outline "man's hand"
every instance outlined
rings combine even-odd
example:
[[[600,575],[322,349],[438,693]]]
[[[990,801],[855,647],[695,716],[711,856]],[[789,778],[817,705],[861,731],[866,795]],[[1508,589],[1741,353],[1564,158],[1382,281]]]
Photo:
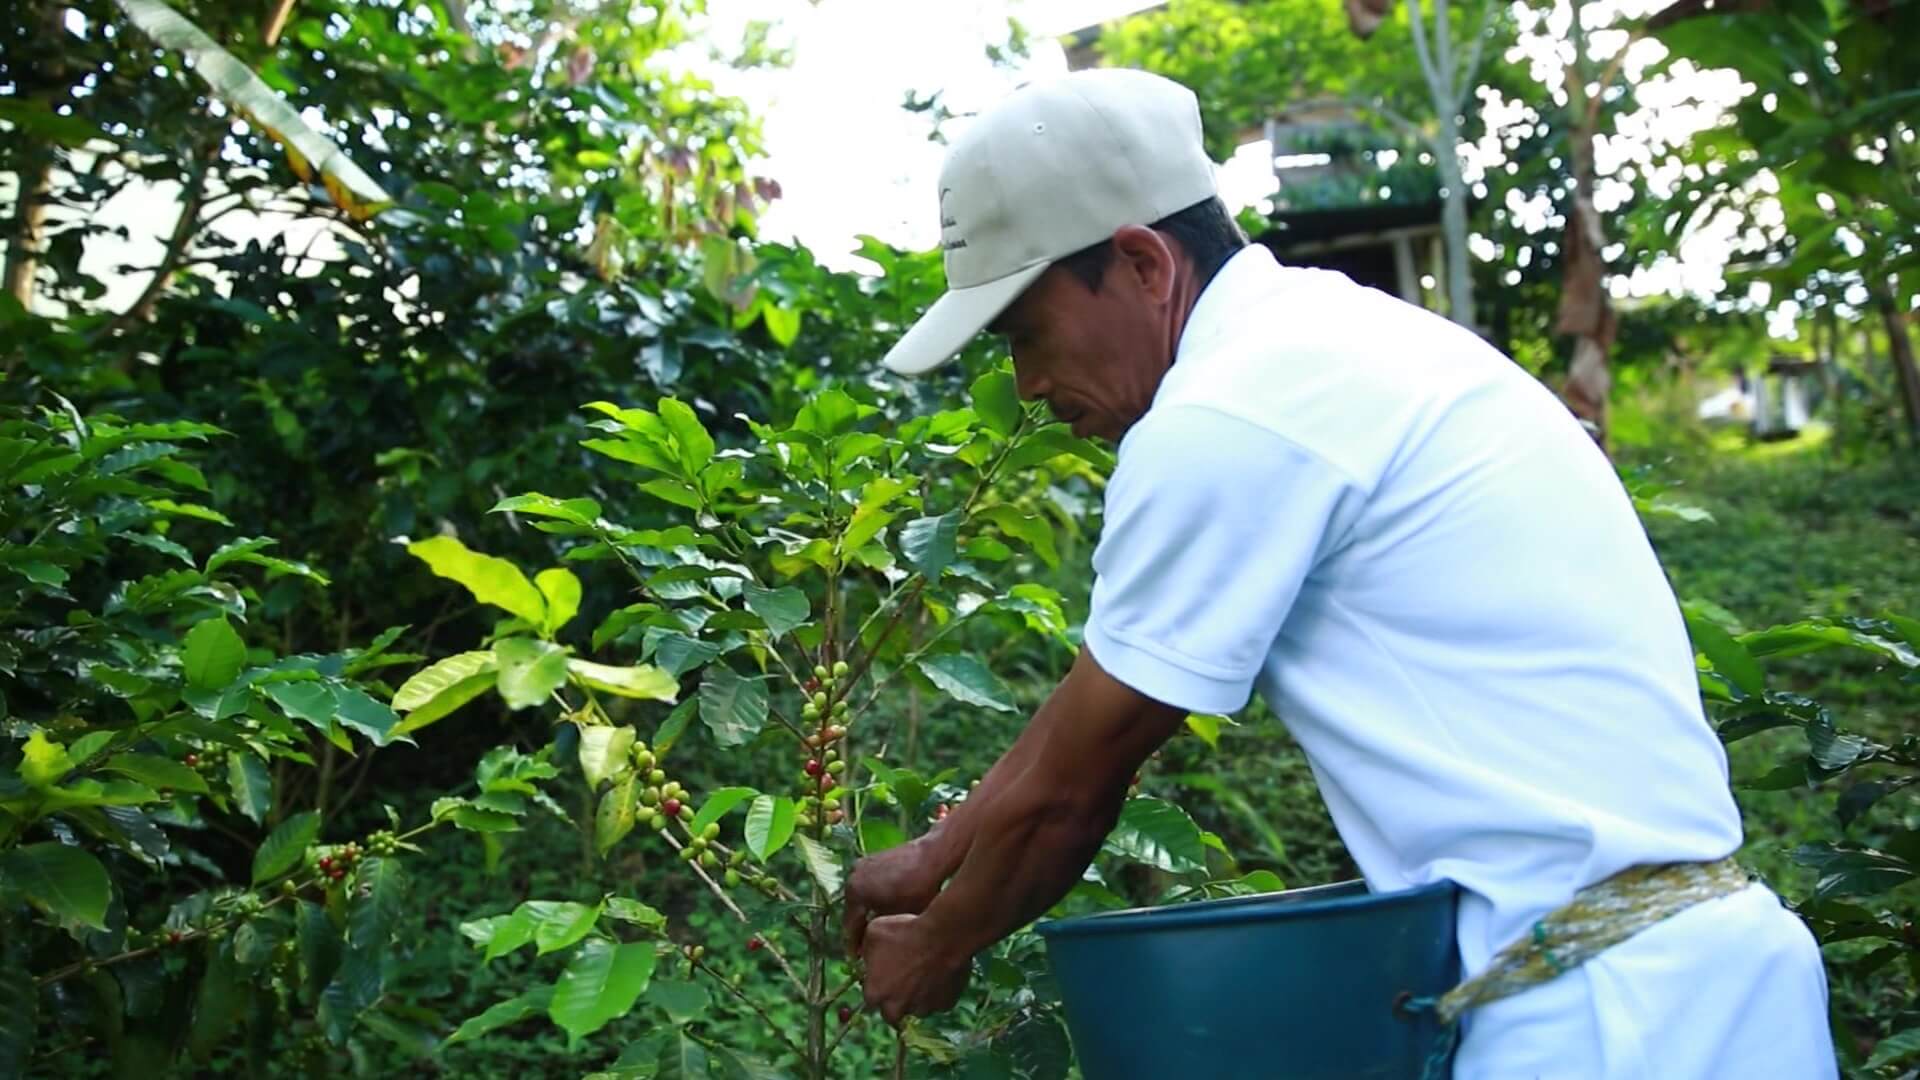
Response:
[[[924,842],[916,840],[864,858],[856,863],[848,879],[844,896],[843,928],[848,956],[859,954],[871,919],[882,916],[919,915],[938,893],[950,869],[939,861]]]
[[[970,974],[970,958],[964,955],[955,956],[943,948],[926,920],[916,915],[892,915],[876,918],[865,927],[863,954],[866,965],[864,992],[867,1007],[877,1009],[888,1023],[896,1026],[909,1016],[923,1016],[953,1008],[966,988]]]

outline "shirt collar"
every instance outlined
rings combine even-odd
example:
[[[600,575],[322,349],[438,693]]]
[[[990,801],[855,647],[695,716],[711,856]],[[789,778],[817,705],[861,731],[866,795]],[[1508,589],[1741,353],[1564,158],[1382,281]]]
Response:
[[[1155,394],[1156,405],[1169,384],[1193,366],[1189,359],[1204,354],[1232,325],[1245,306],[1269,285],[1280,267],[1271,250],[1259,243],[1249,243],[1225,262],[1202,291],[1189,315],[1176,348],[1174,362]]]

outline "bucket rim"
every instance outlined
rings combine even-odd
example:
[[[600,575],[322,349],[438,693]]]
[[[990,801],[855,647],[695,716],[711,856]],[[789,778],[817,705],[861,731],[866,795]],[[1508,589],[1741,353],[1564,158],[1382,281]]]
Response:
[[[1446,879],[1401,890],[1379,893],[1366,891],[1363,882],[1358,879],[1290,890],[1154,907],[1140,907],[1039,921],[1034,928],[1045,938],[1108,934],[1193,927],[1292,921],[1329,915],[1415,906],[1459,893],[1459,885]]]

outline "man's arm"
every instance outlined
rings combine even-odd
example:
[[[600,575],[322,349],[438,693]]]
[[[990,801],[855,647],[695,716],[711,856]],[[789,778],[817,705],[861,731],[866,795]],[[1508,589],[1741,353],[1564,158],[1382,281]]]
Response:
[[[1175,732],[1187,711],[1146,698],[1105,673],[1090,652],[1083,650],[1069,675],[1037,713],[1019,742],[995,768],[1003,775],[990,791],[984,782],[946,822],[959,827],[941,836],[941,857],[958,852],[958,871],[921,915],[895,915],[876,919],[865,929],[866,999],[890,1020],[950,1007],[963,985],[972,955],[1041,915],[1072,888],[1114,824],[1133,776],[1149,756]]]

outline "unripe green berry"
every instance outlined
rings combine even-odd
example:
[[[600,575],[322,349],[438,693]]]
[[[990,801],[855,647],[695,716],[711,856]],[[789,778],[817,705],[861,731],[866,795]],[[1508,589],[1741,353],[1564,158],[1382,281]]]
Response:
[[[709,823],[702,832],[702,836],[705,840],[710,841],[717,839],[721,831],[720,826],[716,823]]]
[[[656,817],[656,811],[651,807],[645,806],[637,807],[635,812],[636,820],[643,824],[649,823]]]
[[[664,831],[670,822],[666,816],[662,815],[652,818],[649,822],[649,827],[656,831]]]
[[[651,807],[659,804],[663,797],[661,790],[657,787],[648,787],[642,792],[641,799],[643,805]]]
[[[731,888],[738,887],[741,883],[741,877],[737,870],[729,869],[724,874],[723,881],[726,887]]]
[[[816,692],[811,699],[811,703],[816,710],[825,710],[828,706],[828,696],[823,692]]]
[[[822,801],[822,805],[826,810],[831,811],[836,810],[840,808],[840,801],[838,798],[829,796]]]
[[[844,761],[834,760],[827,764],[826,769],[829,775],[838,777],[844,774],[846,766]]]
[[[844,661],[838,661],[833,665],[832,672],[833,677],[837,679],[844,678],[849,674],[850,668],[848,664]]]
[[[848,701],[842,700],[834,704],[832,712],[836,718],[843,717],[851,710]]]
[[[679,819],[684,822],[691,822],[696,815],[694,809],[690,806],[683,805],[680,809]]]
[[[810,703],[803,706],[802,713],[803,719],[807,721],[813,721],[818,719],[820,714],[818,707]]]
[[[710,850],[703,850],[700,855],[699,860],[702,866],[708,869],[713,869],[718,866],[719,861],[715,853]]]
[[[666,773],[662,770],[655,768],[650,771],[647,778],[649,783],[655,785],[665,784],[667,777]]]
[[[676,781],[666,783],[662,788],[662,793],[665,798],[675,798],[679,797],[685,793],[685,789]]]
[[[678,856],[682,861],[691,861],[697,857],[699,853],[693,847],[689,846],[680,849]]]
[[[824,665],[816,665],[813,670],[813,673],[816,678],[824,680],[829,677],[829,669]]]

